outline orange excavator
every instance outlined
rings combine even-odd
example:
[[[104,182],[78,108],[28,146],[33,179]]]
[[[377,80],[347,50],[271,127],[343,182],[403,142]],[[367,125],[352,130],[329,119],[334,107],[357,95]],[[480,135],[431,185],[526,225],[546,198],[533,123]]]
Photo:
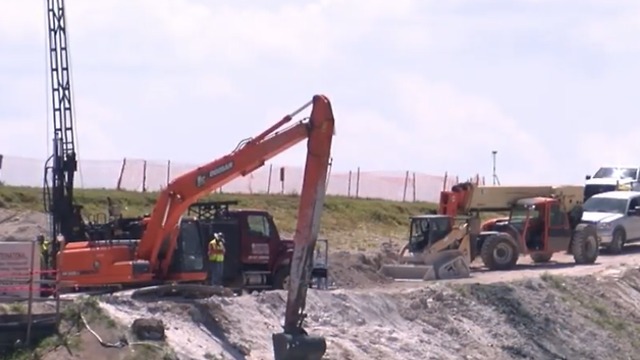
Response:
[[[136,287],[155,283],[172,282],[203,282],[208,275],[202,266],[205,252],[196,250],[192,254],[202,254],[201,258],[173,256],[177,248],[203,249],[203,239],[199,236],[197,219],[183,219],[183,215],[195,201],[238,177],[246,175],[264,165],[266,161],[307,138],[307,154],[295,233],[293,255],[290,262],[290,278],[284,332],[273,336],[276,359],[314,359],[314,357],[294,357],[301,348],[304,354],[324,354],[326,347],[325,339],[307,336],[302,327],[307,290],[310,286],[313,252],[317,239],[324,202],[326,181],[334,126],[334,119],[330,102],[325,96],[315,95],[313,99],[254,138],[246,139],[231,153],[176,178],[161,192],[150,215],[137,218],[119,218],[105,224],[81,224],[80,229],[87,235],[84,241],[73,240],[60,245],[56,261],[61,280],[84,288],[119,285]],[[309,118],[282,130],[281,128],[309,106],[313,106]]]
[[[307,240],[312,231],[317,233],[318,219],[314,217],[319,213],[316,208],[322,205],[323,198],[316,194],[325,181],[328,164],[316,159],[319,153],[329,153],[333,131],[333,117],[329,99],[318,94],[309,102],[255,137],[245,140],[231,153],[178,177],[161,191],[150,215],[137,218],[117,218],[106,224],[85,224],[86,241],[69,241],[56,259],[63,281],[82,287],[147,284],[162,281],[188,282],[206,280],[206,271],[192,271],[194,266],[203,262],[191,260],[191,264],[179,264],[173,255],[177,248],[200,248],[202,241],[197,231],[190,231],[190,227],[197,228],[197,222],[192,219],[183,219],[184,214],[194,202],[238,177],[247,175],[263,165],[268,160],[303,140],[308,139],[308,154],[301,196],[299,222],[294,243],[299,244],[301,235]],[[281,131],[277,131],[310,105],[313,105],[309,120],[300,122]],[[295,283],[295,277],[301,274],[293,274],[291,281]]]

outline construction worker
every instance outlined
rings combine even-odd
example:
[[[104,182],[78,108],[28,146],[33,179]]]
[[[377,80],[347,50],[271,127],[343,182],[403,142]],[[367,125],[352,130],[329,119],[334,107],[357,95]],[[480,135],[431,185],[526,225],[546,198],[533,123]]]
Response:
[[[222,286],[223,271],[224,257],[225,252],[224,235],[221,233],[215,233],[212,240],[209,243],[208,254],[209,258],[210,280],[212,286]]]
[[[40,247],[41,256],[44,267],[48,269],[50,266],[50,240],[49,240],[42,234],[41,234],[37,237],[37,241]]]

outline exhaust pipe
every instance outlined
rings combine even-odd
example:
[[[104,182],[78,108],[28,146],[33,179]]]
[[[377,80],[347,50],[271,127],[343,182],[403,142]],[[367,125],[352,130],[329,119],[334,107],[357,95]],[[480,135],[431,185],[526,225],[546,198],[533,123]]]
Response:
[[[310,336],[306,334],[298,334],[294,335],[285,333],[278,333],[272,335],[275,360],[321,360],[325,354],[327,346],[326,341],[323,337]]]

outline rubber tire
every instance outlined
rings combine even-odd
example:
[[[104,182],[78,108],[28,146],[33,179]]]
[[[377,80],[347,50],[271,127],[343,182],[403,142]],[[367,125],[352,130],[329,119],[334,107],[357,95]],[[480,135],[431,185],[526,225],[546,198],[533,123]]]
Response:
[[[276,273],[273,278],[273,289],[280,290],[287,290],[289,289],[284,289],[284,283],[289,275],[290,273],[290,268],[287,266],[280,268]]]
[[[532,253],[534,254],[530,254],[530,257],[534,263],[538,264],[541,263],[548,263],[551,259],[553,255],[553,253]]]
[[[599,253],[599,244],[597,238],[595,229],[591,227],[587,227],[577,231],[571,244],[571,248],[575,263],[578,264],[593,264],[597,260]],[[587,242],[592,242],[592,245],[587,245]],[[586,252],[591,249],[590,253]]]
[[[485,266],[490,270],[510,270],[514,268],[518,260],[519,254],[518,248],[510,235],[505,233],[499,233],[501,234],[491,235],[484,240],[480,253],[481,258]],[[494,251],[498,246],[504,244],[510,247],[512,252],[512,257],[506,263],[497,263],[493,255]]]
[[[607,247],[607,251],[611,254],[616,255],[622,253],[626,237],[625,231],[620,228],[615,230],[613,234],[612,241]]]

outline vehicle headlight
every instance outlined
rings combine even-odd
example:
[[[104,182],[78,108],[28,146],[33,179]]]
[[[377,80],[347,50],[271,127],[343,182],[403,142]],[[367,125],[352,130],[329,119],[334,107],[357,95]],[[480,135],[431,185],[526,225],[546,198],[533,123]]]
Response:
[[[606,230],[611,229],[611,223],[607,222],[602,222],[604,223],[598,223],[597,227],[601,230]]]

